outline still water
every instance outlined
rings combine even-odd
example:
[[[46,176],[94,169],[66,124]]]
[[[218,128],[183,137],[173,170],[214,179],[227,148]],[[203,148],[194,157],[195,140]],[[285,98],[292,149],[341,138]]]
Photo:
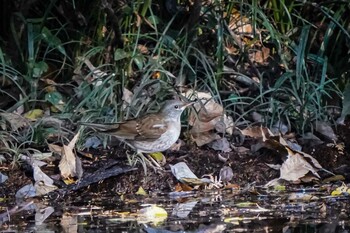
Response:
[[[1,227],[1,232],[118,232],[143,232],[152,233],[191,232],[204,233],[227,232],[320,232],[328,233],[339,232],[345,233],[350,231],[349,204],[350,198],[344,196],[338,197],[326,196],[324,192],[313,189],[297,189],[291,192],[259,192],[258,190],[241,192],[229,190],[222,191],[207,191],[180,193],[156,193],[145,196],[135,195],[104,194],[90,195],[85,194],[80,197],[70,197],[62,201],[44,199],[27,201],[1,200],[1,209],[0,221]]]

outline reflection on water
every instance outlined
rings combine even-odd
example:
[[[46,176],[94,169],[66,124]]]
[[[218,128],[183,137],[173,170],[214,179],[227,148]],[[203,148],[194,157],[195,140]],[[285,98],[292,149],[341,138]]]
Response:
[[[325,196],[317,191],[307,192],[302,189],[295,192],[282,194],[271,194],[265,195],[254,193],[237,193],[230,191],[201,192],[182,194],[160,194],[149,197],[135,196],[126,196],[121,198],[117,195],[93,196],[88,196],[72,199],[72,197],[64,202],[46,201],[37,201],[18,203],[14,203],[9,200],[1,201],[0,229],[4,232],[140,232],[155,233],[188,232],[208,233],[221,232],[329,232],[349,232],[350,228],[349,217],[349,199],[344,197],[340,198]]]

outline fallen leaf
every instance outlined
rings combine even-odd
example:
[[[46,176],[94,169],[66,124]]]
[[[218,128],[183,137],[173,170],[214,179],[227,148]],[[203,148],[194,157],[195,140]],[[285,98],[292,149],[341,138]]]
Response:
[[[25,113],[24,116],[26,118],[32,121],[38,120],[37,119],[42,117],[44,115],[44,111],[41,109],[33,109],[35,110],[31,110]]]
[[[301,151],[295,150],[290,147],[288,143],[281,135],[277,138],[276,136],[270,136],[268,139],[262,132],[263,140],[262,146],[273,150],[279,154],[284,161],[281,166],[278,165],[266,164],[270,167],[275,169],[279,168],[280,172],[280,176],[279,179],[283,179],[288,181],[297,182],[306,182],[321,178],[317,172],[320,169],[324,170],[317,160],[310,155]],[[314,179],[306,176],[310,172],[312,172]],[[272,180],[267,184],[272,186]]]
[[[148,54],[149,52],[148,48],[144,45],[140,44],[138,44],[137,47],[139,51],[143,54]]]
[[[8,176],[3,174],[0,172],[0,184],[4,183],[7,179],[8,181]]]
[[[256,139],[264,137],[266,135],[271,136],[269,135],[273,135],[273,134],[268,128],[260,126],[251,126],[253,127],[248,127],[242,130],[240,130],[242,134],[242,135],[251,137]]]
[[[348,187],[347,186],[343,181],[342,184],[342,185],[334,190],[335,191],[332,191],[331,195],[334,196],[338,196],[344,194],[348,195],[349,193],[350,195],[350,188]]]
[[[40,181],[39,182],[35,182],[34,186],[36,194],[36,196],[41,196],[53,191],[57,189],[58,188],[54,185],[48,185],[43,183],[45,182]]]
[[[36,210],[35,215],[35,225],[38,226],[42,225],[42,223],[56,210],[53,207],[49,206],[48,207],[41,209]]]
[[[0,116],[4,118],[8,123],[9,121],[12,130],[15,131],[16,131],[21,128],[26,127],[30,125],[27,119],[24,117],[20,115],[13,113],[7,113],[3,112],[5,113],[0,113]],[[5,128],[4,126],[3,128]]]
[[[53,185],[53,180],[40,169],[39,166],[34,163],[32,164],[33,170],[33,177],[36,183],[37,182],[42,182],[46,185]]]
[[[159,152],[153,152],[155,153],[150,153],[149,156],[150,156],[155,160],[161,165],[165,165],[166,163],[166,159],[163,153]]]
[[[64,153],[61,151],[63,151],[63,147],[58,145],[52,144],[48,144],[48,147],[51,152],[60,154]]]
[[[227,152],[231,152],[233,150],[230,148],[230,144],[227,139],[227,138],[223,137],[225,138],[221,138],[213,141],[209,143],[208,144],[209,147],[217,151]]]
[[[174,165],[170,165],[172,173],[176,178],[176,179],[180,181],[184,178],[191,178],[198,179],[198,177],[193,173],[185,162],[180,162]]]
[[[199,147],[207,144],[214,140],[222,138],[217,134],[212,132],[208,132],[196,133],[196,134],[190,131],[191,137],[191,139],[195,142],[198,147],[199,145]]]
[[[16,199],[23,199],[31,197],[35,197],[37,194],[36,195],[36,190],[33,184],[29,184],[27,185],[26,185],[21,188],[17,191],[15,195]]]
[[[59,224],[62,229],[61,231],[64,232],[69,233],[78,232],[78,226],[80,225],[78,222],[78,215],[73,215],[69,213],[65,212],[63,212],[62,216],[61,216]]]
[[[131,105],[132,101],[132,99],[134,95],[131,91],[126,88],[123,88],[123,94],[122,98],[123,102],[123,107],[121,108],[125,109],[129,106]]]
[[[167,219],[168,215],[165,209],[156,205],[152,204],[153,205],[149,205],[141,209],[137,212],[137,219],[138,223],[147,223],[151,222],[155,225],[159,224],[159,223],[163,222]]]
[[[233,177],[233,172],[232,168],[228,166],[225,166],[221,168],[219,174],[219,180],[225,183],[227,183],[231,181]]]
[[[144,190],[142,186],[140,186],[138,190],[135,194],[145,196],[147,196],[147,194],[145,190]]]
[[[19,160],[25,161],[33,167],[34,166],[43,167],[41,166],[47,165],[47,163],[34,158],[32,157],[34,156],[26,156],[22,154],[20,154],[19,158],[21,159]]]
[[[61,160],[59,164],[59,167],[61,175],[64,179],[69,179],[67,178],[74,177],[81,178],[82,174],[82,167],[80,159],[77,157],[73,151],[79,136],[79,131],[73,138],[68,145],[69,146],[63,145],[63,148]]]
[[[282,165],[280,169],[280,178],[289,181],[297,181],[304,176],[309,172],[312,172],[316,177],[320,178],[315,168],[306,161],[301,154],[297,153],[293,155],[289,155],[287,159]]]
[[[189,119],[189,125],[192,126],[189,132],[190,136],[197,145],[197,146],[201,146],[206,144],[216,139],[220,139],[218,133],[227,133],[232,135],[234,128],[233,118],[224,114],[224,108],[220,104],[216,103],[210,93],[202,92],[197,92],[193,90],[189,90],[183,94],[191,100],[200,100],[192,106],[196,110],[190,112]]]
[[[248,154],[251,150],[248,148],[241,146],[238,147],[232,146],[233,150],[239,154],[243,155],[244,154]]]
[[[194,188],[190,186],[187,184],[181,183],[179,184],[180,188],[181,189],[175,191],[184,191],[186,192],[187,191],[192,191],[193,189]]]

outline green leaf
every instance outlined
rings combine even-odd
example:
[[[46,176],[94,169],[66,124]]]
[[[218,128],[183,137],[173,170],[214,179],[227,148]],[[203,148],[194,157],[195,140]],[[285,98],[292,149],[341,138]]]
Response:
[[[140,71],[141,69],[142,71],[143,67],[144,57],[142,55],[138,55],[134,57],[134,61]]]
[[[48,69],[48,65],[43,61],[39,61],[41,62],[34,63],[33,66],[33,77],[38,78],[40,78],[44,72],[45,73]]]
[[[66,52],[63,46],[61,41],[57,36],[52,34],[50,30],[46,27],[43,27],[42,31],[41,32],[41,37],[49,46],[53,48],[57,48],[60,53],[66,56]]]
[[[148,21],[152,23],[153,26],[154,24],[154,26],[160,23],[161,22],[160,18],[154,15],[152,15],[148,17]]]
[[[114,55],[114,60],[117,61],[124,59],[131,56],[130,55],[130,54],[126,52],[122,49],[116,49]]]
[[[45,96],[45,100],[56,106],[56,105],[64,103],[63,102],[63,98],[61,94],[59,92],[55,91],[53,92],[47,93]]]

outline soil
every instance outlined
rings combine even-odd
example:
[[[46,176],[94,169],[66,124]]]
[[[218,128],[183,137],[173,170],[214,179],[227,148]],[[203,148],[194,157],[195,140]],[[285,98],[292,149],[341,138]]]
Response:
[[[148,169],[146,174],[141,166],[136,170],[100,181],[74,193],[77,195],[82,192],[101,193],[107,192],[120,194],[124,193],[133,194],[141,187],[148,193],[157,192],[165,192],[174,191],[175,187],[178,182],[171,172],[169,164],[175,164],[178,162],[185,162],[194,173],[199,177],[208,174],[218,175],[219,171],[225,164],[232,168],[234,175],[231,182],[242,187],[252,183],[259,185],[264,185],[269,181],[279,176],[279,171],[272,169],[265,164],[268,163],[277,163],[284,160],[268,149],[261,149],[254,153],[249,152],[244,155],[234,151],[226,153],[215,151],[206,147],[199,148],[194,145],[187,145],[176,151],[170,151],[164,152],[167,161],[163,171],[154,171],[152,168]],[[332,143],[326,142],[320,145],[303,148],[303,151],[313,156],[326,169],[336,174],[343,175],[346,181],[350,181],[350,122],[346,122],[346,124],[338,127],[337,132],[338,139],[337,143]],[[13,197],[18,190],[25,185],[33,182],[32,173],[29,167],[24,164],[20,166],[13,167],[9,164],[2,164],[0,171],[9,176],[9,180],[0,186],[0,195],[3,197]],[[101,150],[103,149],[88,152],[94,156],[91,158],[87,158],[80,153],[80,157],[83,163],[84,172],[93,172],[105,165],[117,161],[121,167],[126,166],[126,153],[131,153],[120,147],[114,147],[114,150]],[[46,174],[53,175],[58,173],[57,165],[59,161],[54,161],[51,165],[42,169]],[[243,146],[249,149],[253,142],[252,140],[245,140]],[[321,180],[327,178],[330,174],[320,171]],[[219,160],[219,155],[228,159],[225,163]],[[314,182],[304,185],[315,185],[315,180]]]

